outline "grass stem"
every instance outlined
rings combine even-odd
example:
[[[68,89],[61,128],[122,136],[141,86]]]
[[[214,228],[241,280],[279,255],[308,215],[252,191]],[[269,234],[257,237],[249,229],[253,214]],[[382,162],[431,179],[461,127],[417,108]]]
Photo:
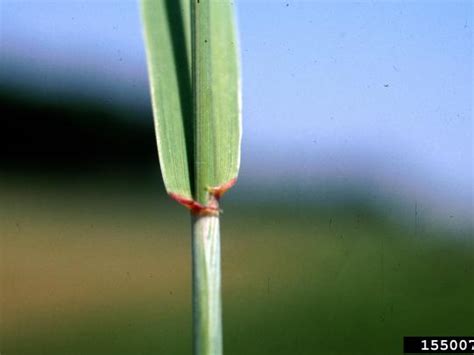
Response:
[[[193,323],[194,355],[222,355],[222,349],[221,285],[220,236],[219,215],[194,215],[192,218],[192,252],[193,266],[192,270],[193,276]]]

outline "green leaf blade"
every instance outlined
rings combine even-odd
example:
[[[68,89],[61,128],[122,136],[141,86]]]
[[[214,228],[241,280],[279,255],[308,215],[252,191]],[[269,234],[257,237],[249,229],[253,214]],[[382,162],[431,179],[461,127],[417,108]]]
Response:
[[[193,173],[193,132],[191,68],[190,7],[189,0],[142,0],[142,12],[152,103],[159,157],[163,178],[167,192],[188,199],[192,199]]]
[[[229,187],[237,177],[240,161],[241,121],[238,51],[232,2],[228,0],[142,0],[142,8],[154,119],[162,174],[167,191],[189,206],[189,200],[205,205],[223,192],[209,193],[212,188]]]
[[[207,188],[222,186],[237,178],[240,162],[241,123],[240,86],[240,76],[238,62],[238,48],[236,38],[232,1],[226,0],[193,0],[193,19],[192,23],[193,39],[193,63],[195,131],[195,162],[196,190],[195,197],[198,202],[206,204],[209,198]]]

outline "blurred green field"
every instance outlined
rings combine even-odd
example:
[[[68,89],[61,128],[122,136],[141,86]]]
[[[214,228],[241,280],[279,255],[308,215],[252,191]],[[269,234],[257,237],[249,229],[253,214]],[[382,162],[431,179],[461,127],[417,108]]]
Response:
[[[297,201],[275,204],[240,203],[232,198],[233,191],[224,201],[222,232],[225,354],[401,354],[403,335],[472,335],[474,328],[474,251],[472,235],[443,235],[421,228],[408,228],[406,223],[395,224],[367,206],[345,203],[335,206],[308,205]],[[58,354],[191,354],[190,259],[189,218],[184,209],[166,198],[158,181],[130,177],[111,182],[105,177],[100,180],[78,178],[58,179],[2,176],[0,187],[1,279],[1,355]]]

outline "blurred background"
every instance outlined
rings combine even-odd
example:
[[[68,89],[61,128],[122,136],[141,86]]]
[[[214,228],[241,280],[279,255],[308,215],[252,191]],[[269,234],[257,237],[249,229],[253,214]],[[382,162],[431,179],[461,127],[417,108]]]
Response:
[[[403,335],[474,335],[473,146],[473,64],[472,25],[473,5],[471,1],[240,1],[236,2],[242,58],[244,127],[242,165],[238,185],[224,197],[222,227],[225,352],[231,354],[401,354]],[[185,210],[167,197],[161,180],[154,136],[138,4],[134,1],[38,1],[3,0],[0,5],[1,46],[0,69],[0,238],[1,353],[8,355],[39,354],[189,354],[191,350],[191,298],[189,217]]]

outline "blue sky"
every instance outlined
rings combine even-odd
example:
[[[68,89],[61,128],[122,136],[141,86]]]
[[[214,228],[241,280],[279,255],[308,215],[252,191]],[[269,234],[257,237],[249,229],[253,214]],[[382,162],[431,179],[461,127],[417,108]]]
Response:
[[[473,143],[472,1],[259,1],[237,1],[243,73],[244,132],[242,183],[251,186],[262,181],[307,186],[335,184],[358,184],[396,196],[417,198],[449,213],[469,215],[472,211]],[[138,6],[135,1],[4,1],[1,5],[1,80],[10,84],[31,86],[41,94],[92,96],[104,101],[139,107],[149,105],[148,88]]]

